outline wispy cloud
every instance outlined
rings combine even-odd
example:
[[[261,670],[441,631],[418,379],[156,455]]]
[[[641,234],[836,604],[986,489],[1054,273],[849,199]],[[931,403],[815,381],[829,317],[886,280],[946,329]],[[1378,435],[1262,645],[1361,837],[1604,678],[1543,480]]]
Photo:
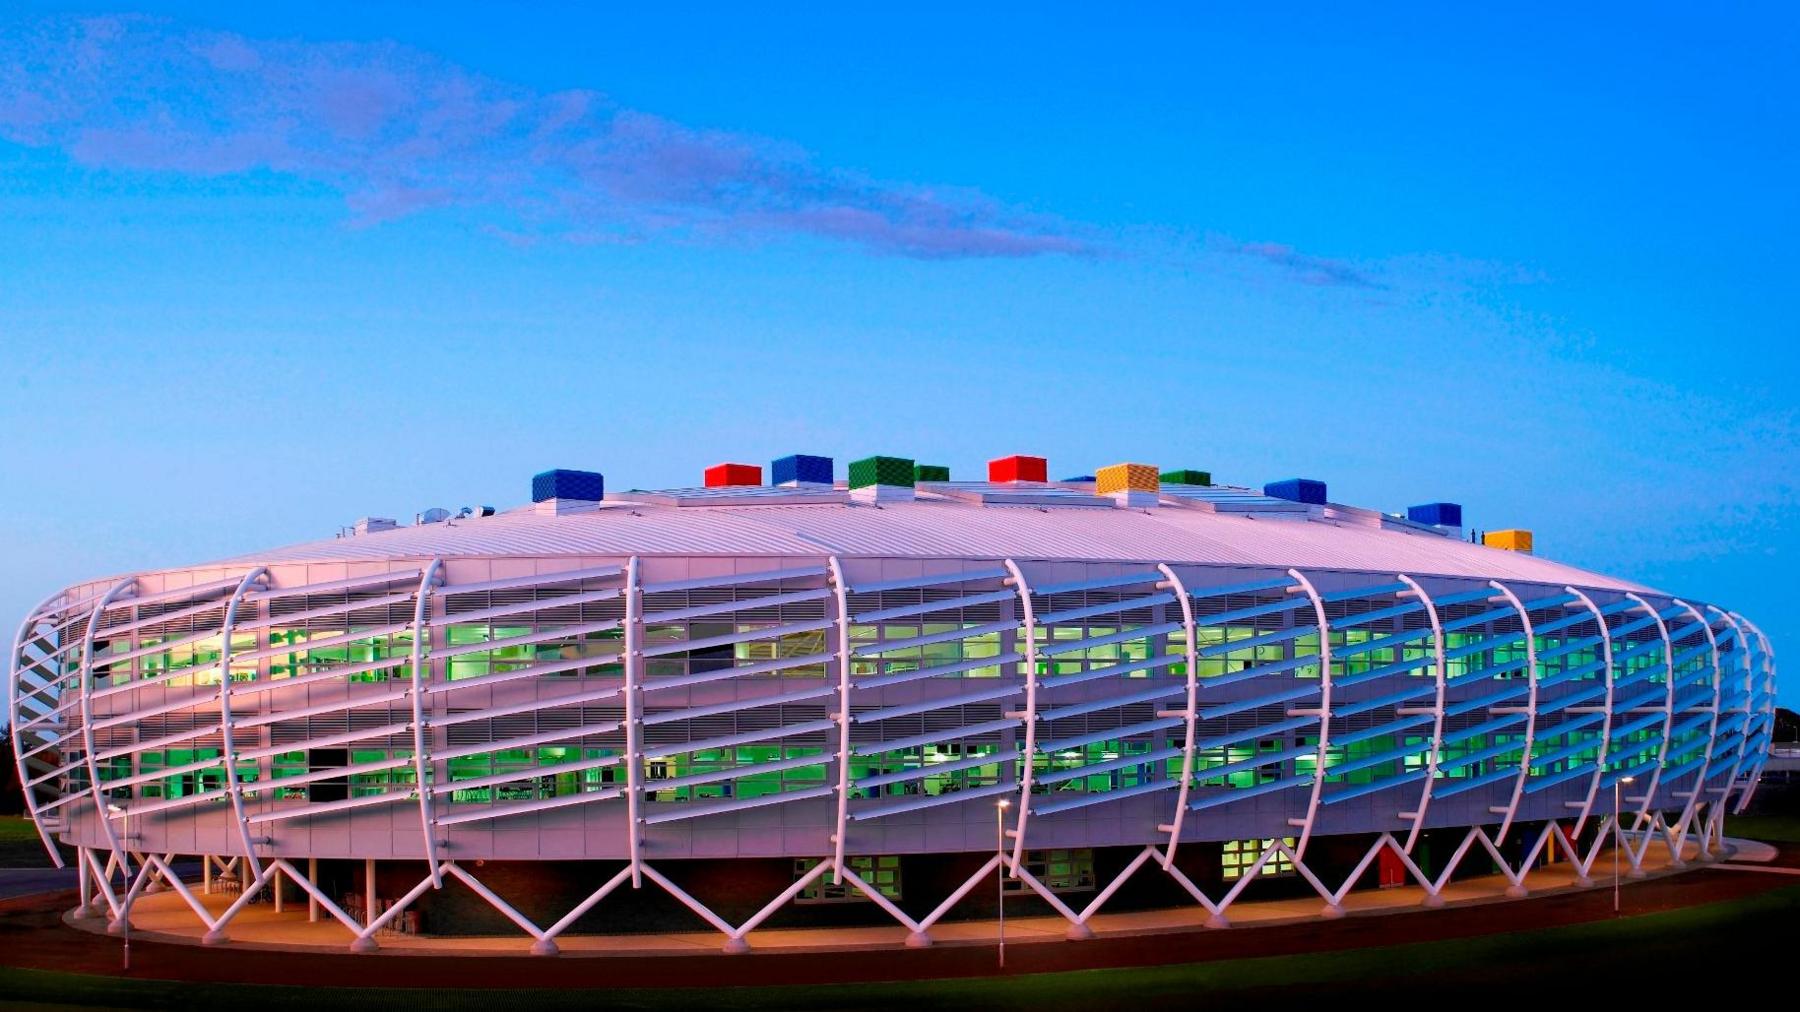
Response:
[[[630,242],[661,235],[714,241],[795,235],[843,242],[876,254],[933,259],[1092,253],[1095,244],[1066,222],[1020,211],[973,191],[889,182],[819,165],[800,148],[764,137],[692,127],[619,105],[592,91],[539,92],[487,78],[421,51],[390,43],[324,43],[259,39],[175,27],[156,19],[126,17],[40,22],[0,34],[0,137],[19,143],[61,149],[88,166],[209,176],[269,171],[324,183],[343,192],[355,222],[367,225],[445,207],[505,218],[482,228],[513,243],[558,238],[588,242]]]
[[[1370,289],[1379,289],[1387,287],[1359,268],[1343,261],[1305,254],[1287,245],[1270,242],[1232,243],[1228,248],[1230,252],[1260,260],[1281,269],[1291,277],[1304,284],[1316,286],[1337,286]]]

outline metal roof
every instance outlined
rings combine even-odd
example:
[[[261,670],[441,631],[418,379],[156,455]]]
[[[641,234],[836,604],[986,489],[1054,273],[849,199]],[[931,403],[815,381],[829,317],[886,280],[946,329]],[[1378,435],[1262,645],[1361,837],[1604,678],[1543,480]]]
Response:
[[[691,555],[700,556],[811,556],[1040,559],[1319,569],[1503,579],[1640,592],[1651,589],[1528,554],[1493,549],[1437,534],[1368,526],[1321,517],[1287,518],[1248,516],[1175,508],[1144,509],[985,504],[929,494],[916,500],[876,504],[853,502],[775,505],[678,506],[611,500],[593,509],[560,514],[528,507],[485,518],[469,518],[312,542],[243,555],[225,563],[341,562],[444,557]]]

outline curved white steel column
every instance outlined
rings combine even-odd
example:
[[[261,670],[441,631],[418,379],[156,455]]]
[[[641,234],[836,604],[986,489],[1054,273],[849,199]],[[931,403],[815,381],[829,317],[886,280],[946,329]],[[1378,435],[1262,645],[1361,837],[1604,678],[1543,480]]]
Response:
[[[1503,842],[1516,816],[1530,768],[1535,739],[1535,727],[1537,719],[1538,671],[1534,626],[1523,603],[1513,591],[1497,580],[1491,580],[1489,585],[1501,593],[1519,615],[1522,624],[1527,657],[1527,677],[1526,730],[1519,758],[1519,771],[1514,783],[1513,791],[1494,839],[1496,844]]]
[[[426,642],[432,635],[429,610],[432,589],[439,583],[443,559],[434,557],[421,576],[415,595],[411,652],[411,673],[410,698],[414,754],[415,784],[418,796],[422,842],[433,888],[442,889],[442,876],[438,859],[435,822],[433,807],[424,702],[427,678]]]
[[[1164,869],[1172,868],[1190,796],[1194,761],[1198,716],[1197,683],[1197,633],[1192,599],[1179,577],[1169,565],[1159,563],[1157,568],[1166,577],[1166,586],[1176,594],[1182,614],[1185,633],[1185,695],[1183,752],[1179,786],[1172,821],[1166,828],[1169,835],[1161,860]]]
[[[1769,642],[1758,626],[1740,614],[1732,613],[1755,635],[1762,657],[1763,689],[1765,704],[1761,712],[1763,728],[1769,735],[1771,740],[1764,742],[1754,759],[1746,788],[1740,796],[1735,812],[1741,814],[1748,806],[1754,795],[1771,748],[1776,703],[1775,668],[1775,655]]]
[[[1030,598],[1030,587],[1022,571],[1015,561],[1008,557],[1002,563],[1011,575],[1004,581],[1013,585],[1019,597],[1021,609],[1021,629],[1025,637],[1024,662],[1026,666],[1026,708],[1021,715],[1025,734],[1022,763],[1019,778],[1019,792],[1018,811],[1012,831],[1014,842],[1006,871],[1016,879],[1024,852],[1025,837],[1034,784],[1037,731],[1037,702],[1038,676],[1035,611]]]
[[[7,701],[7,716],[11,730],[12,747],[24,804],[39,837],[57,869],[66,866],[59,851],[42,826],[35,798],[35,790],[31,785],[20,726],[23,722],[19,701],[19,684],[24,670],[20,666],[25,646],[32,629],[46,610],[66,597],[67,591],[58,591],[41,602],[27,614],[13,643],[12,662],[9,666]]]
[[[642,845],[643,822],[640,814],[643,770],[642,746],[643,600],[639,556],[629,557],[626,567],[624,648],[623,653],[623,683],[626,749],[628,849],[633,888],[641,888],[643,864]]]
[[[1299,824],[1300,832],[1292,856],[1297,864],[1303,858],[1315,824],[1326,775],[1327,752],[1329,747],[1332,694],[1330,627],[1323,600],[1313,583],[1297,569],[1288,569],[1288,573],[1313,603],[1319,634],[1320,695],[1317,713],[1319,733],[1310,795],[1306,814]]]
[[[1647,816],[1659,786],[1669,744],[1668,740],[1673,721],[1676,678],[1673,661],[1673,648],[1666,623],[1655,609],[1643,598],[1633,593],[1623,595],[1639,605],[1655,623],[1663,644],[1663,657],[1666,679],[1666,687],[1663,728],[1655,765],[1638,808],[1637,818],[1641,819]]]
[[[112,819],[100,781],[93,724],[92,691],[93,646],[101,616],[119,595],[136,584],[137,578],[134,574],[121,579],[103,594],[90,614],[82,640],[79,685],[84,755],[83,760],[89,775],[89,793],[95,807],[95,813],[106,836],[109,848],[116,856],[120,849],[118,836],[112,826]]]
[[[1415,596],[1422,604],[1433,632],[1434,682],[1433,723],[1431,745],[1427,755],[1427,774],[1416,809],[1411,815],[1412,826],[1408,833],[1403,850],[1410,855],[1421,835],[1440,764],[1446,713],[1447,674],[1444,653],[1444,635],[1440,616],[1433,599],[1416,580],[1405,574],[1396,574],[1397,579],[1409,588],[1398,596]]]
[[[1674,603],[1681,607],[1700,624],[1709,644],[1713,686],[1713,693],[1710,707],[1711,717],[1708,727],[1706,751],[1695,778],[1693,789],[1678,824],[1684,830],[1697,811],[1703,795],[1717,740],[1723,673],[1720,667],[1718,642],[1709,622],[1699,611],[1686,601],[1674,598]]]
[[[1611,733],[1614,720],[1615,686],[1615,672],[1613,652],[1613,638],[1604,613],[1586,593],[1571,586],[1566,586],[1564,590],[1573,595],[1592,614],[1597,625],[1602,651],[1602,669],[1604,681],[1604,693],[1602,723],[1600,742],[1595,759],[1595,768],[1572,835],[1578,839],[1586,820],[1590,817],[1610,755]]]
[[[1708,610],[1715,612],[1725,622],[1730,625],[1738,644],[1738,653],[1742,656],[1744,701],[1742,711],[1743,721],[1738,730],[1738,740],[1733,754],[1732,767],[1723,787],[1719,791],[1719,804],[1722,810],[1728,803],[1748,750],[1750,726],[1754,696],[1754,672],[1749,642],[1744,627],[1734,615],[1715,606],[1707,605]]]
[[[31,786],[31,776],[25,772],[25,743],[19,726],[23,723],[18,696],[18,682],[25,672],[19,663],[25,653],[25,641],[31,637],[31,629],[50,606],[68,597],[68,591],[59,591],[38,602],[38,606],[25,613],[25,619],[18,628],[18,636],[13,636],[13,663],[7,665],[8,674],[5,683],[5,712],[13,730],[13,763],[18,766],[18,784],[25,797],[25,812],[31,816],[31,825],[38,830],[38,837],[50,856],[50,861],[60,868],[63,864],[63,855],[50,840],[50,836],[38,819],[38,801]]]
[[[839,557],[834,555],[827,558],[828,578],[832,586],[837,615],[838,710],[836,717],[838,735],[836,824],[832,839],[834,850],[833,864],[834,884],[842,884],[847,840],[852,715],[850,709],[851,677],[848,595],[848,588]]]
[[[241,785],[237,776],[233,713],[231,705],[232,678],[231,673],[232,637],[238,611],[245,595],[256,582],[267,578],[267,567],[258,567],[247,574],[233,592],[225,608],[220,631],[221,645],[219,665],[220,685],[217,699],[221,724],[221,757],[231,809],[245,858],[252,873],[251,879],[261,879],[262,867],[249,832]]]

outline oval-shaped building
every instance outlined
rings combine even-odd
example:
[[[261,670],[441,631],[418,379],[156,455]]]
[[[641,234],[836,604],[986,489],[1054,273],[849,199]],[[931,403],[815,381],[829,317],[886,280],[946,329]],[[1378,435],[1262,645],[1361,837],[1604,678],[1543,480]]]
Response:
[[[369,944],[375,922],[443,934],[519,926],[548,952],[561,932],[627,930],[660,917],[644,893],[709,919],[736,944],[746,921],[893,917],[922,941],[998,860],[1013,888],[1081,923],[1095,903],[1216,902],[1237,881],[1307,867],[1355,877],[1397,862],[1425,882],[1473,849],[1528,863],[1564,850],[1577,857],[1618,808],[1624,828],[1680,841],[1717,838],[1724,810],[1747,799],[1766,755],[1775,706],[1772,652],[1754,625],[1733,611],[1532,556],[1523,531],[1472,541],[1445,503],[1405,518],[1330,503],[1316,482],[1284,482],[1259,492],[1124,464],[1079,481],[1049,482],[1030,457],[998,461],[989,482],[955,482],[891,457],[857,462],[838,484],[818,458],[788,458],[766,486],[756,468],[716,469],[711,488],[605,495],[595,474],[540,475],[532,505],[396,524],[367,520],[333,538],[210,564],[99,579],[56,592],[22,622],[7,695],[19,771],[41,831],[78,849],[92,906],[119,912],[127,890],[106,870],[111,854],[136,853],[149,881],[196,855],[243,888],[229,912],[196,904],[216,941],[258,889],[287,878]]]

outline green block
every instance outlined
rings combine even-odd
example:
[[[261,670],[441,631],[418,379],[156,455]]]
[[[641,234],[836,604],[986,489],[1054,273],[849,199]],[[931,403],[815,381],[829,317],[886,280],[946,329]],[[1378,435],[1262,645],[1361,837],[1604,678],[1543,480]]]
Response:
[[[914,461],[906,458],[879,456],[873,456],[850,463],[848,487],[853,489],[876,485],[897,486],[911,488],[914,483]]]
[[[1179,469],[1161,473],[1160,480],[1162,484],[1211,485],[1213,480],[1210,472],[1188,469]]]
[[[949,468],[945,466],[919,464],[914,467],[914,482],[947,482],[951,480]]]

